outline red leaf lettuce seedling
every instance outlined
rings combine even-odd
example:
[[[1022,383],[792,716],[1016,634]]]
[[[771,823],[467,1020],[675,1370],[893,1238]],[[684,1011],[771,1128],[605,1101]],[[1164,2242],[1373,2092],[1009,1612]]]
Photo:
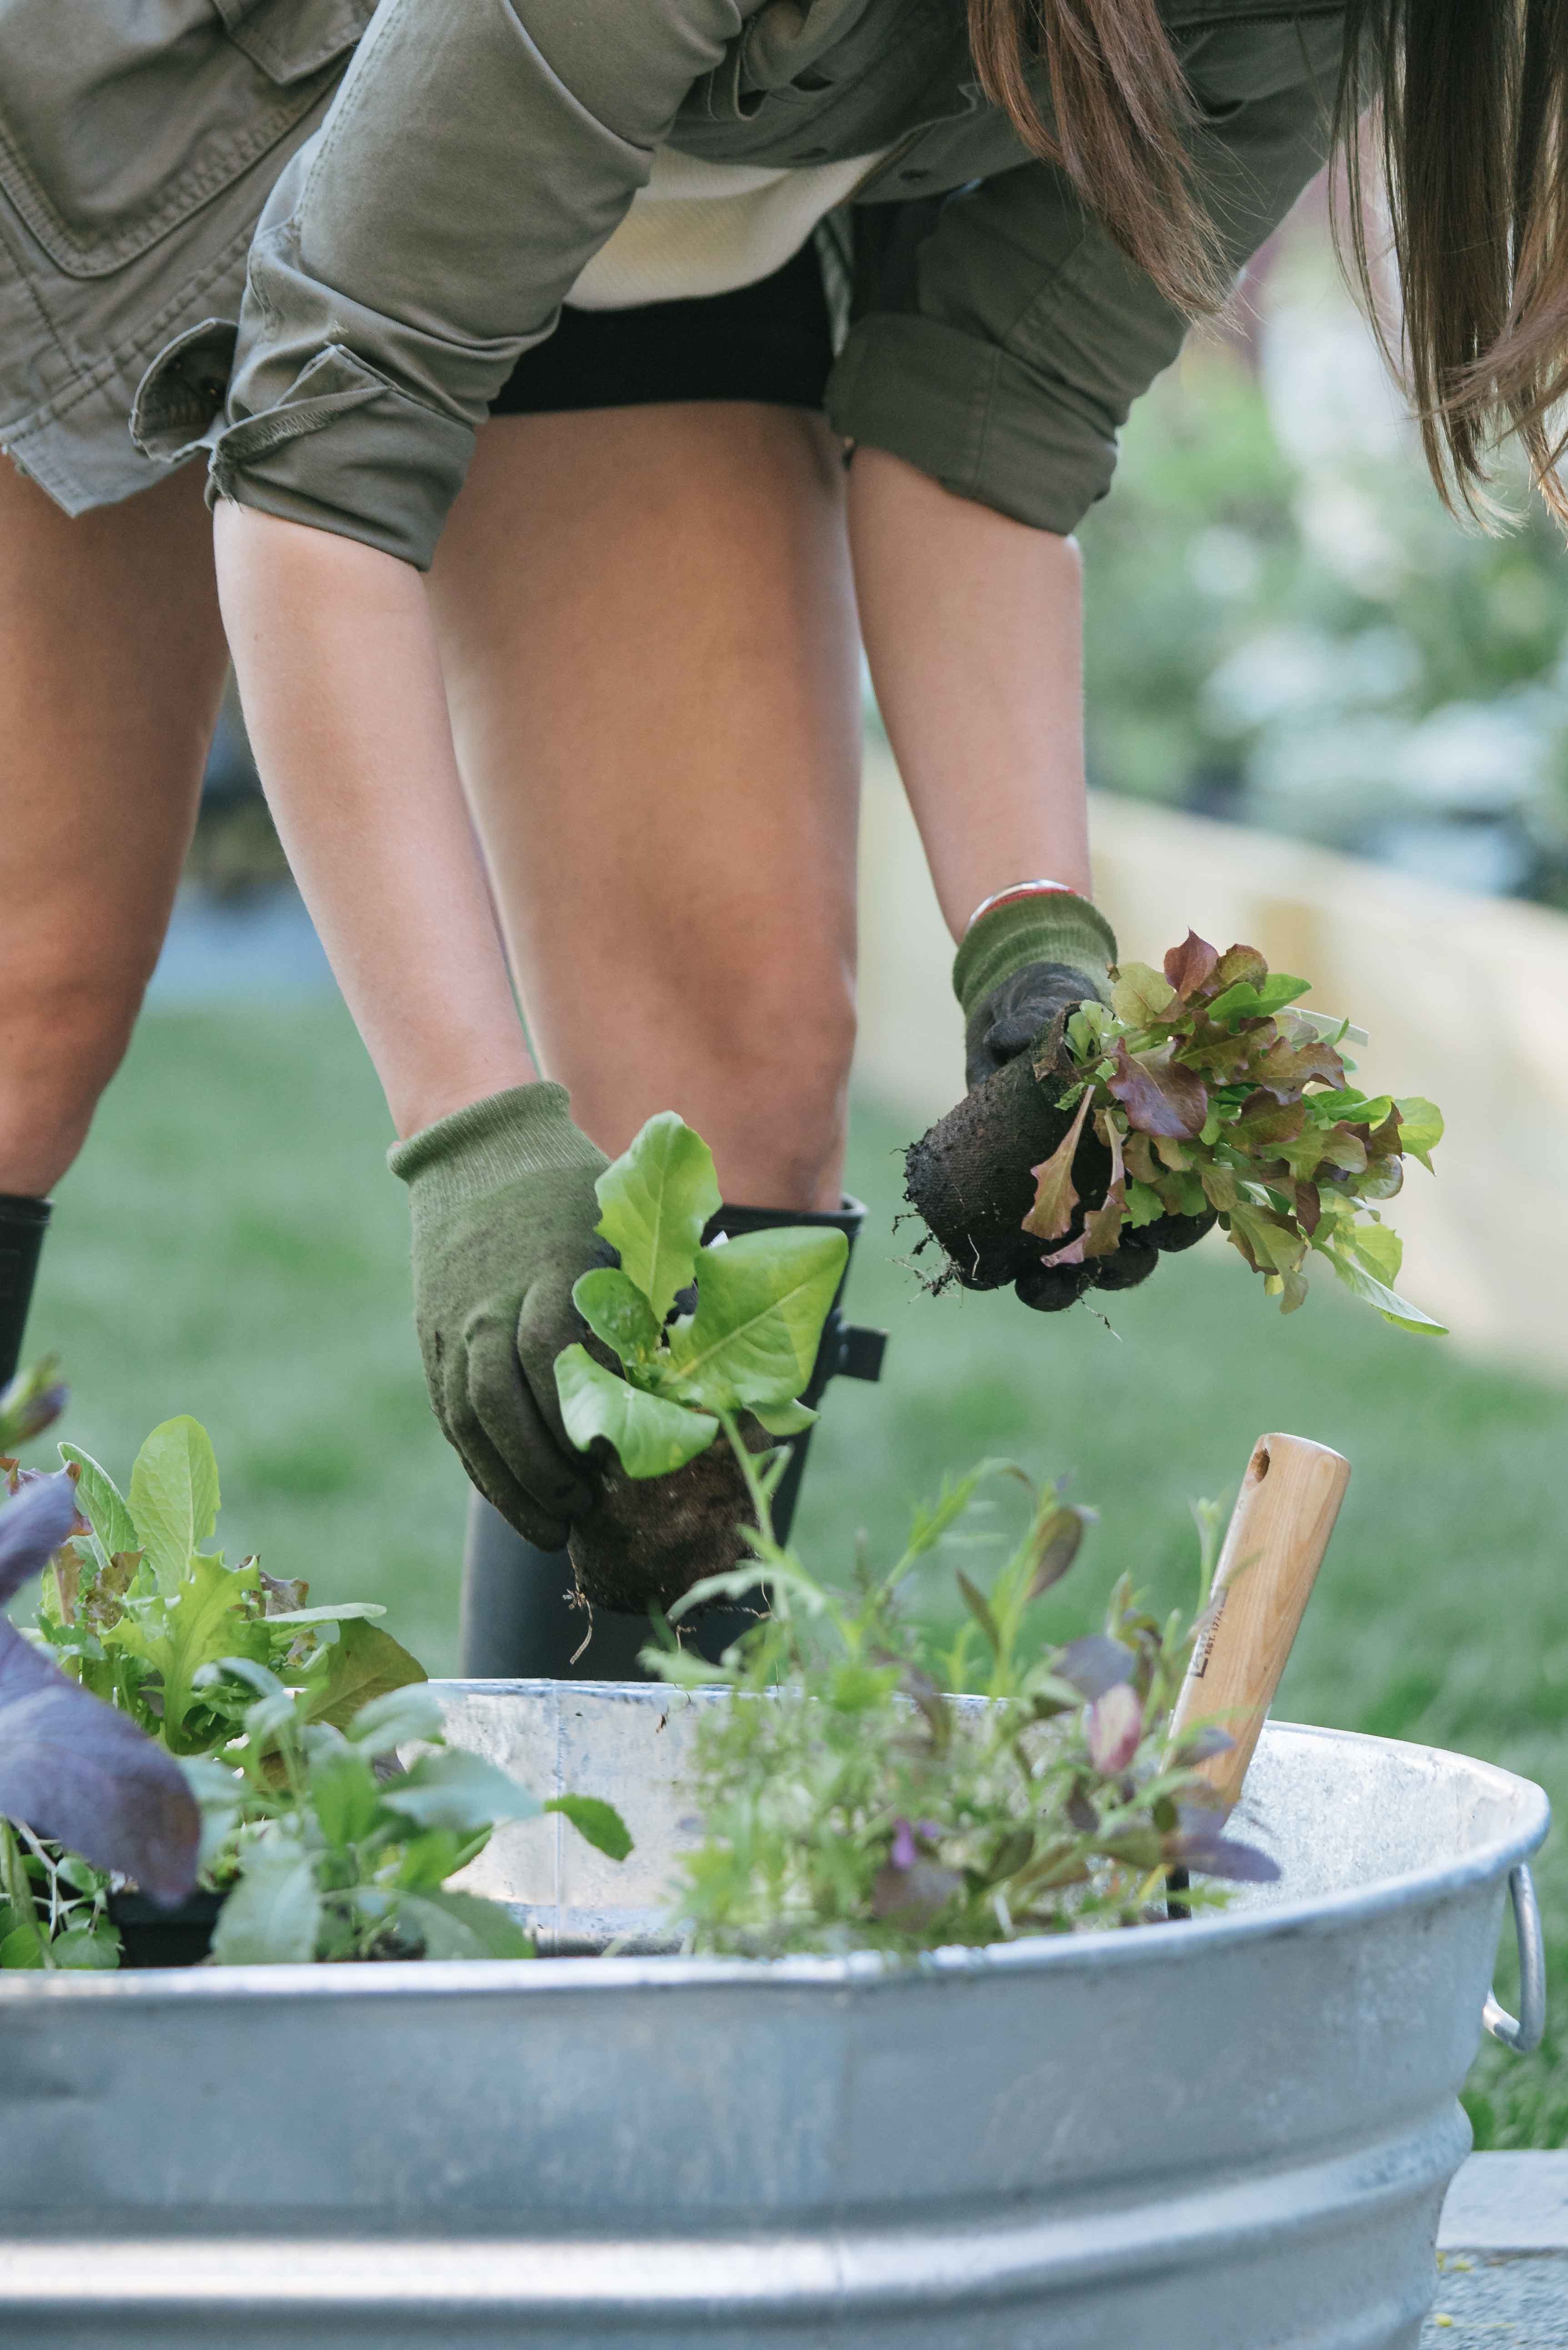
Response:
[[[1171,1216],[1198,1217],[1213,1209],[1229,1240],[1288,1313],[1304,1301],[1308,1254],[1322,1255],[1350,1291],[1403,1328],[1438,1332],[1443,1326],[1397,1293],[1402,1243],[1381,1220],[1379,1205],[1399,1191],[1407,1156],[1427,1166],[1444,1128],[1439,1111],[1422,1097],[1368,1097],[1347,1082],[1349,1024],[1288,1010],[1310,983],[1270,970],[1258,951],[1239,943],[1221,954],[1193,933],[1165,957],[1163,973],[1129,962],[1116,975],[1109,1007],[1089,1001],[1060,1023],[1044,1041],[1033,1066],[1041,1080],[1070,1078],[1057,1097],[1060,1109],[1075,1112],[1066,1136],[1034,1172],[1035,1196],[1023,1229],[1049,1248],[1046,1265],[1079,1264],[1116,1251],[1123,1237]],[[1084,1209],[1073,1177],[1087,1121],[1110,1156],[1110,1180],[1098,1202]]]

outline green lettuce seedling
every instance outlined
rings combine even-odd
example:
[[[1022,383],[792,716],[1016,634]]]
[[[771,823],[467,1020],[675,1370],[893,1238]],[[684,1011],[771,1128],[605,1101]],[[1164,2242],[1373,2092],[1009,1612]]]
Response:
[[[372,1620],[385,1611],[367,1602],[310,1607],[306,1583],[269,1577],[252,1557],[231,1568],[209,1548],[221,1502],[217,1465],[204,1429],[183,1417],[154,1430],[135,1461],[127,1495],[89,1455],[64,1443],[56,1524],[28,1571],[47,1562],[36,1649],[0,1626],[33,1678],[59,1683],[51,1703],[73,1705],[78,1762],[67,1783],[75,1806],[49,1810],[57,1843],[22,1830],[25,1850],[0,1819],[0,1965],[115,1967],[121,1949],[109,1913],[111,1866],[127,1870],[144,1891],[189,1892],[200,1807],[202,1884],[224,1895],[212,1945],[215,1964],[407,1958],[529,1957],[533,1947],[504,1908],[446,1882],[482,1851],[496,1822],[555,1811],[610,1858],[625,1858],[632,1840],[610,1804],[571,1794],[542,1803],[483,1757],[443,1748],[441,1710],[421,1664]],[[161,1794],[165,1842],[171,1803],[191,1829],[185,1876],[171,1877],[161,1849],[132,1837],[141,1781]],[[0,1433],[35,1434],[55,1389],[47,1365],[4,1399]],[[0,1522],[0,1598],[7,1590],[5,1547],[45,1496],[35,1484]],[[99,1780],[119,1797],[115,1842],[106,1844]],[[428,1750],[402,1769],[389,1759],[395,1747],[416,1740]],[[0,1724],[0,1802],[5,1797],[5,1740]]]
[[[598,1178],[599,1233],[618,1254],[618,1265],[587,1272],[575,1284],[573,1300],[596,1340],[618,1360],[618,1373],[577,1343],[556,1360],[556,1384],[566,1430],[580,1450],[604,1438],[634,1480],[659,1477],[685,1466],[747,1413],[771,1435],[783,1438],[809,1426],[815,1415],[797,1399],[812,1375],[823,1328],[844,1272],[848,1243],[838,1230],[807,1227],[763,1232],[703,1245],[701,1233],[722,1205],[711,1154],[704,1141],[674,1113],[661,1113],[647,1122],[628,1150]]]
[[[306,1718],[338,1724],[374,1697],[426,1677],[418,1661],[375,1622],[386,1610],[364,1601],[310,1608],[305,1582],[281,1582],[265,1574],[253,1556],[230,1568],[220,1551],[207,1549],[221,1505],[218,1470],[208,1434],[194,1419],[180,1416],[154,1429],[136,1458],[126,1495],[99,1464],[71,1443],[59,1446],[88,1531],[64,1544],[45,1578],[38,1628],[61,1668],[92,1693],[115,1705],[178,1757],[211,1752],[237,1731],[242,1708],[236,1692],[202,1680],[204,1669],[230,1657],[247,1658],[302,1693]]]
[[[1399,1192],[1407,1156],[1427,1167],[1444,1129],[1440,1112],[1423,1097],[1369,1097],[1347,1083],[1349,1024],[1288,1010],[1311,983],[1271,971],[1256,949],[1236,944],[1221,954],[1193,933],[1164,957],[1164,975],[1138,963],[1121,965],[1108,1007],[1090,1001],[1056,1025],[1034,1065],[1039,1077],[1081,1076],[1059,1094],[1060,1107],[1076,1112],[1063,1142],[1033,1172],[1037,1191],[1023,1229],[1042,1243],[1064,1242],[1044,1263],[1075,1265],[1116,1251],[1122,1237],[1170,1216],[1197,1217],[1215,1210],[1227,1237],[1287,1313],[1304,1301],[1308,1256],[1321,1255],[1353,1293],[1402,1328],[1440,1333],[1443,1326],[1396,1292],[1403,1243],[1381,1220],[1378,1205]],[[1080,1202],[1073,1169],[1088,1122],[1110,1155],[1111,1179],[1102,1201],[1088,1210],[1070,1240]]]

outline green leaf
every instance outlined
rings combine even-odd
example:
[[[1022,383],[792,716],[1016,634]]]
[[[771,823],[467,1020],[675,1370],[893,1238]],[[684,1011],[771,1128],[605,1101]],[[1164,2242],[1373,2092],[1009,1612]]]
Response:
[[[815,1424],[819,1415],[815,1410],[799,1400],[776,1405],[750,1407],[753,1416],[770,1435],[782,1439],[799,1433]]]
[[[421,1756],[405,1776],[381,1787],[381,1804],[422,1828],[445,1828],[468,1835],[503,1819],[521,1820],[539,1815],[542,1806],[537,1799],[497,1766],[477,1754],[452,1748]]]
[[[183,1415],[161,1424],[147,1438],[134,1465],[130,1481],[130,1509],[135,1523],[137,1544],[146,1550],[161,1588],[168,1594],[176,1588],[192,1553],[213,1534],[221,1500],[217,1467],[207,1433],[194,1419]]]
[[[584,1451],[601,1436],[613,1447],[628,1476],[637,1479],[664,1475],[685,1465],[709,1446],[719,1430],[718,1419],[677,1401],[647,1393],[593,1360],[581,1345],[566,1347],[556,1359],[555,1374],[565,1425],[573,1443]]]
[[[1399,1141],[1402,1150],[1417,1159],[1431,1171],[1430,1152],[1442,1139],[1445,1128],[1443,1117],[1436,1105],[1424,1097],[1408,1097],[1397,1099],[1395,1104],[1399,1118]]]
[[[358,1736],[360,1723],[372,1705],[427,1680],[425,1669],[392,1636],[369,1622],[352,1618],[344,1622],[338,1639],[326,1651],[325,1682],[301,1699],[300,1721],[324,1722]],[[441,1719],[439,1702],[431,1698],[437,1728]],[[427,1729],[407,1732],[410,1737],[429,1735]],[[429,1719],[428,1708],[421,1719]]]
[[[140,1546],[130,1507],[110,1477],[97,1461],[76,1446],[62,1441],[58,1448],[61,1461],[78,1470],[77,1491],[79,1508],[91,1525],[107,1555],[136,1550]]]
[[[1403,1258],[1403,1243],[1398,1234],[1386,1225],[1365,1222],[1350,1224],[1342,1230],[1341,1242],[1376,1279],[1390,1285],[1399,1277]]]
[[[1447,1335],[1447,1327],[1394,1292],[1349,1255],[1341,1244],[1324,1247],[1319,1252],[1327,1256],[1338,1277],[1353,1294],[1376,1308],[1388,1321],[1414,1332]]]
[[[633,1840],[619,1813],[608,1803],[594,1797],[568,1794],[547,1800],[541,1808],[546,1813],[557,1813],[566,1817],[591,1846],[617,1862],[624,1861],[634,1848]]]
[[[644,1362],[658,1351],[662,1326],[644,1294],[626,1272],[605,1267],[593,1269],[577,1279],[572,1293],[573,1302],[593,1333],[627,1365]]]
[[[14,1928],[0,1939],[0,1970],[42,1969],[45,1965],[43,1935],[36,1924],[25,1923]]]
[[[313,1758],[307,1773],[308,1794],[327,1845],[342,1849],[364,1840],[370,1834],[380,1803],[381,1788],[363,1751],[345,1746]]]
[[[425,1685],[421,1668],[417,1683],[404,1683],[355,1701],[347,1722],[337,1722],[353,1744],[371,1753],[387,1753],[405,1744],[440,1739],[444,1719],[439,1697]]]
[[[1111,989],[1111,1007],[1117,1019],[1135,1031],[1151,1026],[1178,1005],[1177,991],[1168,979],[1139,962],[1123,963]]]
[[[96,1971],[116,1970],[120,1963],[121,1947],[119,1930],[106,1920],[94,1927],[78,1926],[67,1928],[51,1945],[50,1955],[56,1967],[67,1970]]]
[[[444,1889],[401,1896],[398,1908],[398,1923],[419,1936],[427,1960],[526,1960],[535,1955],[534,1943],[504,1907],[483,1897]]]
[[[219,1663],[242,1651],[254,1628],[245,1601],[258,1581],[254,1565],[228,1569],[216,1555],[188,1550],[166,1596],[172,1604],[149,1610],[145,1615],[127,1613],[106,1633],[106,1642],[141,1658],[162,1676],[162,1742],[175,1754],[193,1751],[185,1736],[185,1720],[197,1698],[196,1678],[203,1666]]]
[[[595,1189],[602,1212],[597,1230],[618,1252],[623,1271],[647,1299],[657,1322],[661,1326],[679,1291],[689,1284],[702,1231],[722,1203],[707,1143],[671,1111],[650,1118],[628,1148],[598,1179]]]
[[[1226,988],[1208,1007],[1208,1016],[1218,1025],[1244,1017],[1269,1016],[1291,1003],[1312,988],[1309,981],[1282,973],[1271,973],[1256,982],[1243,979]]]
[[[221,1908],[213,1935],[212,1959],[218,1965],[303,1963],[314,1960],[322,1907],[311,1857],[299,1842],[271,1828],[242,1848],[239,1878]]]
[[[668,1347],[674,1372],[664,1389],[712,1410],[794,1401],[810,1379],[826,1317],[842,1277],[848,1249],[845,1234],[830,1228],[803,1227],[754,1232],[698,1253],[698,1308],[691,1319],[671,1326]]]
[[[387,1613],[386,1607],[376,1603],[348,1602],[335,1606],[330,1605],[270,1613],[263,1620],[269,1630],[275,1627],[295,1627],[325,1623],[347,1623],[381,1617]]]

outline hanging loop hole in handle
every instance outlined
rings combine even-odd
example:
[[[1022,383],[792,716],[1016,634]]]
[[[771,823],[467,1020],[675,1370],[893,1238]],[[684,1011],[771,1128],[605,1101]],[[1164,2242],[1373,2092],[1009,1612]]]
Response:
[[[1546,2021],[1546,1967],[1542,1926],[1532,1878],[1528,1866],[1521,1863],[1511,1872],[1509,1885],[1519,1954],[1521,1986],[1521,2015],[1516,2019],[1501,2005],[1492,1991],[1484,2004],[1482,2021],[1485,2031],[1518,2055],[1530,2055],[1542,2044]]]

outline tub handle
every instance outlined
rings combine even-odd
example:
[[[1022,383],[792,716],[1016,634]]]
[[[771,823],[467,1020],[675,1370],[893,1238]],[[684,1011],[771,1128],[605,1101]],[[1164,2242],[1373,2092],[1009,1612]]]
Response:
[[[1521,1862],[1511,1871],[1509,1884],[1520,1960],[1521,2014],[1517,2020],[1500,2004],[1493,1990],[1486,1999],[1482,2020],[1485,2032],[1518,2054],[1528,2055],[1541,2046],[1546,2022],[1546,1972],[1542,1925],[1530,1867]]]

